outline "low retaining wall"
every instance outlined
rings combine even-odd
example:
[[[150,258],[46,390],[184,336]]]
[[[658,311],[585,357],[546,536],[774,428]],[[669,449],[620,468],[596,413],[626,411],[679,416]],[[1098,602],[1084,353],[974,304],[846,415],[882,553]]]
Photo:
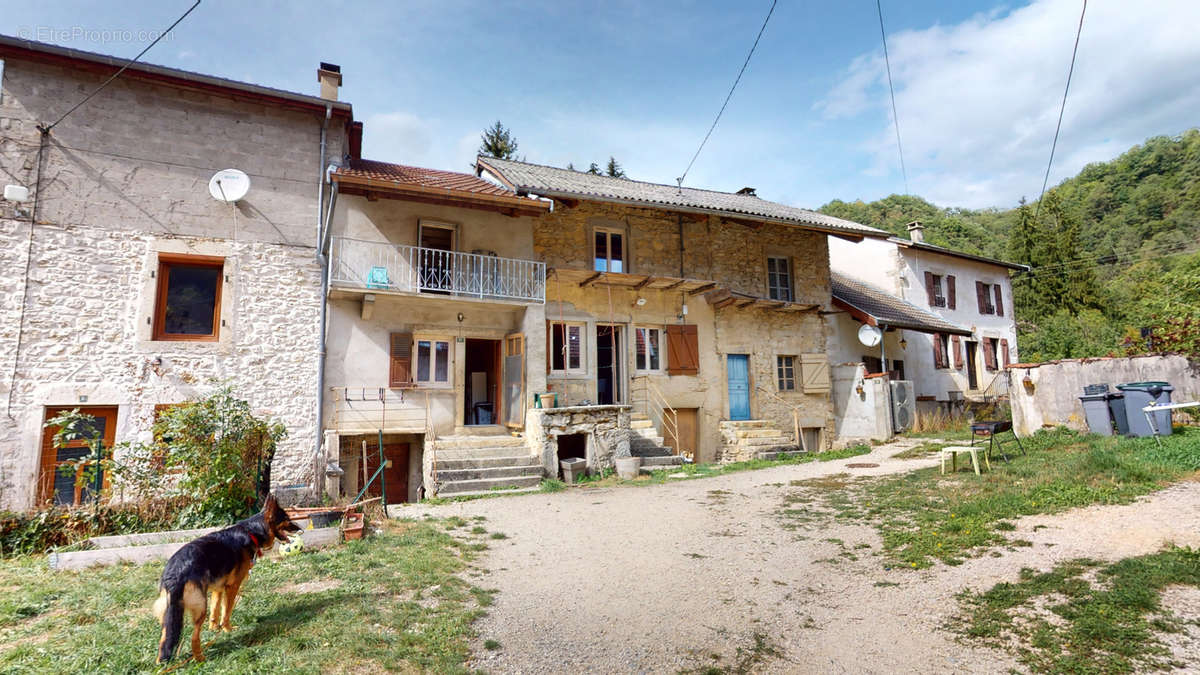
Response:
[[[540,458],[549,476],[558,476],[558,437],[562,435],[587,434],[586,460],[589,472],[613,468],[617,457],[630,457],[630,406],[620,405],[604,405],[600,406],[577,406],[557,408],[534,408],[527,411],[525,433],[532,452]]]
[[[872,440],[886,440],[892,437],[890,413],[887,394],[888,380],[884,377],[867,378],[863,363],[835,364],[832,368],[833,387],[832,392],[836,425],[834,445],[839,447]],[[861,384],[862,394],[857,390]]]
[[[1200,400],[1200,363],[1193,363],[1179,355],[1153,355],[1132,357],[1066,360],[1036,364],[1015,364],[1008,366],[1009,390],[1015,431],[1022,436],[1034,433],[1041,428],[1063,425],[1081,431],[1088,429],[1080,399],[1085,385],[1108,384],[1114,389],[1117,384],[1141,381],[1165,381],[1174,386],[1173,402]]]

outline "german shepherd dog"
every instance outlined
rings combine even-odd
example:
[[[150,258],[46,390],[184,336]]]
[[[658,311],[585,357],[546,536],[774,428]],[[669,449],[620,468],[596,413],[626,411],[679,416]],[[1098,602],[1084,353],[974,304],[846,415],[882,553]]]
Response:
[[[276,539],[288,543],[290,534],[299,531],[272,495],[268,496],[261,512],[230,527],[203,536],[186,544],[168,559],[160,581],[160,594],[154,605],[154,613],[162,627],[157,663],[165,663],[172,659],[180,641],[184,610],[189,611],[194,625],[191,642],[193,659],[204,661],[200,639],[202,626],[211,606],[211,629],[232,631],[231,613],[242,585],[263,549],[271,549]]]

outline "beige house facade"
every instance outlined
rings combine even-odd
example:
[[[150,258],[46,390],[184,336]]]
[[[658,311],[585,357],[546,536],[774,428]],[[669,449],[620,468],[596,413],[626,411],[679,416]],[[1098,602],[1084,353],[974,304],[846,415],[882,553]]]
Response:
[[[289,431],[275,458],[271,483],[281,495],[297,499],[314,491],[322,266],[316,258],[323,166],[347,153],[352,109],[335,98],[341,74],[331,65],[318,72],[324,99],[137,63],[70,115],[62,116],[116,72],[123,62],[101,55],[2,37],[0,105],[0,166],[7,184],[28,190],[27,198],[0,203],[0,466],[0,508],[25,510],[49,504],[77,504],[81,494],[55,469],[74,449],[54,449],[43,423],[59,411],[78,407],[100,418],[107,444],[148,439],[156,409],[202,395],[227,382],[258,411],[281,421]],[[250,190],[235,203],[214,199],[208,187],[214,174],[235,168],[249,176]]]

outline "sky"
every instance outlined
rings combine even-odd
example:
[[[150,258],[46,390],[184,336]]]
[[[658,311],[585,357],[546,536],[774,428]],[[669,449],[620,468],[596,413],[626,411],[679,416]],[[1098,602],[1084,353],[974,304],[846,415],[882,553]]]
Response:
[[[315,70],[320,60],[341,65],[344,78],[340,98],[353,104],[356,118],[364,122],[364,157],[469,173],[482,129],[500,119],[518,139],[520,156],[530,162],[581,168],[615,157],[633,179],[675,184],[708,130],[770,9],[771,2],[498,0],[266,2],[206,0],[143,61],[315,95],[318,91]],[[983,0],[882,0],[909,191],[942,206],[1007,208],[1040,192],[1083,0],[987,1]],[[834,199],[869,201],[906,190],[896,145],[876,4],[870,0],[779,0],[747,69],[716,129],[685,180],[687,186],[732,191],[751,185],[762,198],[814,209]],[[1197,124],[1200,5],[1196,0],[1094,0],[1089,4],[1050,184],[1075,175],[1087,163],[1110,159],[1151,136],[1175,135]],[[121,57],[132,57],[191,5],[193,0],[40,2],[1,1],[0,32]]]

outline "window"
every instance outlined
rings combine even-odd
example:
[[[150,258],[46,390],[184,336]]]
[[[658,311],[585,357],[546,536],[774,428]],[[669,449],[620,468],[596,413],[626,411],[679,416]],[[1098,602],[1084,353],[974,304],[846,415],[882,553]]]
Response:
[[[419,339],[416,342],[416,382],[421,384],[434,385],[449,384],[450,342],[445,340]]]
[[[790,260],[786,257],[767,257],[768,283],[768,294],[770,299],[791,302],[793,299],[791,281]]]
[[[550,350],[549,359],[551,372],[560,373],[583,373],[582,346],[583,324],[552,323],[550,333]]]
[[[976,287],[979,310],[980,314],[993,314],[997,316],[1004,316],[1003,298],[1000,284],[993,284],[977,281]]]
[[[796,389],[795,368],[795,357],[790,355],[781,355],[777,357],[777,371],[778,389],[781,391],[793,391]]]
[[[949,359],[948,346],[949,340],[947,335],[939,333],[933,333],[934,364],[936,369],[942,369],[949,368]]]
[[[158,281],[155,308],[153,340],[217,341],[220,324],[220,305],[224,263],[224,258],[203,256],[159,256]]]
[[[982,342],[984,355],[984,365],[986,370],[990,371],[994,371],[998,370],[997,357],[998,346],[999,340],[995,338],[984,338]]]
[[[928,304],[932,307],[946,307],[947,304],[945,295],[943,295],[942,283],[943,279],[942,275],[936,274],[927,271],[924,273]]]
[[[596,229],[594,235],[594,270],[600,272],[609,272],[620,273],[625,271],[624,258],[625,247],[623,238],[624,233],[610,230]]]
[[[661,372],[664,360],[661,351],[661,329],[640,327],[635,329],[636,348],[635,365],[635,370],[643,372]]]

